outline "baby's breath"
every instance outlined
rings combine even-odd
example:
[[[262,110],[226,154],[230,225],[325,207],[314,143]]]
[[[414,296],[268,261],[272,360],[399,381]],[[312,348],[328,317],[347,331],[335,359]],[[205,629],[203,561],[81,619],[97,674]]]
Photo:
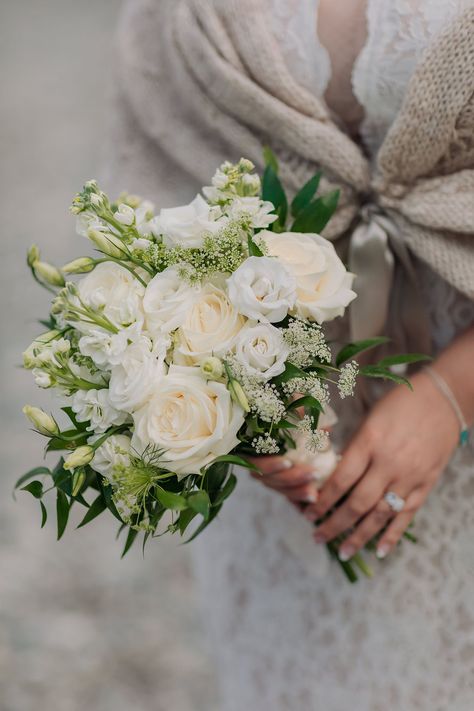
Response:
[[[286,409],[284,404],[275,385],[264,381],[256,375],[250,373],[246,370],[245,366],[232,356],[230,356],[225,360],[233,376],[240,384],[247,398],[251,412],[259,416],[263,421],[268,423],[277,422],[285,416]]]
[[[305,445],[308,450],[314,453],[327,450],[329,443],[329,437],[328,432],[322,429],[315,428],[311,416],[305,415],[298,424],[299,431],[305,434]]]
[[[281,386],[286,395],[292,395],[296,393],[303,393],[308,394],[318,400],[321,404],[325,404],[329,403],[329,389],[327,384],[321,380],[314,374],[309,373],[306,377],[296,377],[286,382]]]
[[[344,365],[341,369],[338,381],[338,389],[341,399],[343,399],[354,394],[354,390],[356,383],[356,379],[359,371],[359,367],[356,361],[352,361]]]
[[[254,437],[251,443],[254,449],[257,454],[277,454],[279,451],[279,446],[276,440],[268,433],[264,435]]]
[[[329,347],[325,340],[322,328],[317,324],[307,323],[303,321],[295,319],[291,319],[287,328],[283,330],[283,336],[290,350],[288,361],[302,368],[306,367],[316,360],[323,362],[331,362],[331,352]]]

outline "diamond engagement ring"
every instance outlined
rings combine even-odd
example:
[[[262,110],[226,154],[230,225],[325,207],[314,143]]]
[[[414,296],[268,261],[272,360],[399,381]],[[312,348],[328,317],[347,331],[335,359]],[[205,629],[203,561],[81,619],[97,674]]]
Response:
[[[405,500],[398,495],[394,491],[389,491],[384,495],[384,499],[392,510],[397,513],[400,513],[403,509],[405,505]]]

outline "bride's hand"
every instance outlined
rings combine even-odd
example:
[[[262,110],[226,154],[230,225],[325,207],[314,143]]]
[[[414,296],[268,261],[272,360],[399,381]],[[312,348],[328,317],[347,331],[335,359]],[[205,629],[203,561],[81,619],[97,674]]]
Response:
[[[306,464],[296,464],[283,456],[260,456],[255,458],[247,457],[258,468],[260,472],[251,472],[252,477],[269,488],[283,494],[291,503],[308,505],[316,503],[317,493],[314,471]]]
[[[351,530],[340,549],[341,560],[347,560],[384,528],[387,527],[378,544],[377,555],[384,558],[397,543],[409,525],[415,513],[422,505],[439,478],[459,440],[459,423],[448,400],[436,387],[428,374],[422,371],[412,378],[413,392],[404,386],[397,386],[378,402],[346,450],[336,470],[319,493],[318,501],[306,511],[305,515],[312,514],[315,520],[321,518],[343,497],[348,497],[315,531],[316,542],[327,542]],[[395,514],[383,497],[388,491],[392,491],[406,501],[403,511]]]

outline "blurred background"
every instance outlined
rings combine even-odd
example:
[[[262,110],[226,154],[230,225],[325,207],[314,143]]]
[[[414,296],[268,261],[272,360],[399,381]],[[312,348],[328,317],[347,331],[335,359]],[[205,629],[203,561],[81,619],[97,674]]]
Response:
[[[71,525],[62,540],[56,544],[53,503],[49,504],[51,519],[41,532],[39,504],[27,493],[19,493],[15,504],[10,493],[15,481],[23,472],[41,463],[43,442],[29,430],[21,408],[26,402],[52,409],[49,393],[39,393],[30,374],[20,369],[21,353],[41,329],[35,320],[46,315],[49,297],[29,276],[25,262],[26,249],[33,242],[40,244],[45,259],[59,265],[80,254],[68,208],[72,197],[87,178],[100,176],[103,164],[114,56],[114,35],[120,0],[2,0],[0,7],[0,63],[3,68],[0,97],[1,303],[1,373],[0,584],[0,711],[83,711],[162,711],[216,711],[213,672],[186,549],[172,540],[151,543],[144,559],[138,546],[121,562],[114,521],[106,516],[77,533]]]

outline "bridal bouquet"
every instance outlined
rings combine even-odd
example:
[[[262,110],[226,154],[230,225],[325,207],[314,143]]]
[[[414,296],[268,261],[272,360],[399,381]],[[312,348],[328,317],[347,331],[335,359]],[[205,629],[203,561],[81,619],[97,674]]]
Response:
[[[36,407],[23,408],[36,431],[47,439],[46,452],[65,452],[53,469],[41,465],[22,476],[17,485],[40,501],[43,527],[47,519],[46,492],[55,490],[58,538],[63,535],[72,505],[85,507],[81,527],[108,510],[126,531],[125,554],[141,531],[144,541],[167,532],[196,537],[216,516],[237,483],[233,465],[250,467],[245,455],[282,453],[303,445],[317,458],[320,452],[325,477],[335,465],[324,425],[332,389],[342,399],[353,393],[359,367],[353,356],[385,339],[348,344],[334,358],[321,325],[340,316],[356,295],[352,289],[353,275],[347,271],[331,243],[319,235],[337,206],[337,192],[317,197],[319,174],[310,180],[288,205],[274,156],[267,151],[267,165],[262,181],[249,160],[223,164],[203,191],[188,205],[155,212],[152,203],[124,193],[113,203],[93,180],[73,199],[71,211],[77,218],[77,232],[97,250],[96,256],[82,256],[59,269],[41,260],[37,246],[30,248],[27,261],[35,279],[55,294],[45,332],[24,353],[24,367],[31,370],[37,385],[57,392],[66,424]],[[403,381],[390,370],[395,359],[359,369],[362,374]],[[366,565],[360,558],[355,562],[367,573]],[[341,564],[347,572],[354,572],[350,563]]]

